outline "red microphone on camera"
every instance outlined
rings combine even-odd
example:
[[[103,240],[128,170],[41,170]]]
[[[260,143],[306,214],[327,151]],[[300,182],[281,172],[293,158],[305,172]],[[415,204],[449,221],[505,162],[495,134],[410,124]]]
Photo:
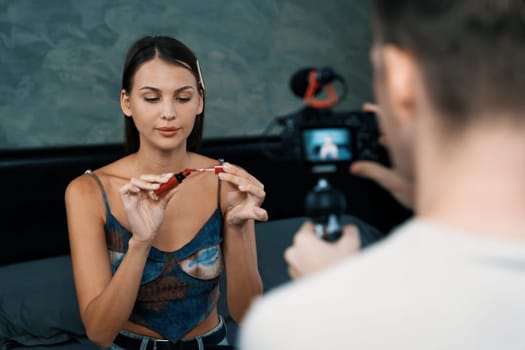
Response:
[[[346,93],[346,85],[344,79],[332,69],[328,67],[324,67],[319,69],[311,68],[305,68],[298,71],[293,75],[290,82],[290,86],[295,95],[301,98],[303,98],[306,105],[318,109],[329,108],[334,106],[340,101],[342,96]],[[334,81],[339,81],[343,86],[343,93],[339,96],[333,84]],[[323,91],[327,93],[325,98],[319,98],[317,95]]]

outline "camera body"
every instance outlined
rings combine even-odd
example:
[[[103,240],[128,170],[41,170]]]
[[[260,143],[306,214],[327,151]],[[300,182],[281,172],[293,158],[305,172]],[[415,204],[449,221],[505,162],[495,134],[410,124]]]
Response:
[[[369,160],[384,163],[386,159],[386,150],[378,142],[380,134],[377,119],[374,113],[362,111],[336,112],[329,109],[320,109],[306,108],[299,112],[280,118],[279,122],[284,128],[280,136],[284,159],[304,162],[311,166],[313,172],[318,173],[332,172],[357,160]]]

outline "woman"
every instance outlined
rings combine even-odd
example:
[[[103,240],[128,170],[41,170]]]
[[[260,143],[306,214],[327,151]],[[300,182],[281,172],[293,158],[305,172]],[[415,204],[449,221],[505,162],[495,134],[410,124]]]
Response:
[[[262,292],[262,282],[258,271],[254,232],[254,220],[267,221],[267,212],[260,207],[265,195],[262,183],[239,167],[194,153],[202,136],[205,90],[197,59],[190,49],[173,37],[143,37],[135,42],[128,52],[123,71],[120,101],[125,118],[128,155],[96,170],[87,172],[70,182],[65,195],[73,269],[80,310],[88,337],[99,346],[120,349],[200,349],[227,343],[224,323],[217,311],[218,281],[224,266],[226,271],[227,298],[230,314],[236,322],[240,322],[252,299]],[[219,166],[218,171],[190,173],[180,185],[162,194],[157,190],[175,174],[187,169],[213,168]]]

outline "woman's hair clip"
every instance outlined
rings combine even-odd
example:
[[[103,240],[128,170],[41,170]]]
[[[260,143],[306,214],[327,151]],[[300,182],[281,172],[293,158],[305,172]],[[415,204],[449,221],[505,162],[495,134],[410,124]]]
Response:
[[[201,71],[198,59],[197,58],[196,63],[198,72],[199,80],[200,83],[203,90],[205,90],[205,87]]]

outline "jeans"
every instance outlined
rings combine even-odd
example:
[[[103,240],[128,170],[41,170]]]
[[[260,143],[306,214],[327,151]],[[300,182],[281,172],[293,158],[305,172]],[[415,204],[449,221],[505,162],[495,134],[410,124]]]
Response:
[[[149,342],[153,342],[156,338],[151,337],[130,332],[129,331],[121,330],[119,333],[128,337],[142,340],[141,344],[139,349],[125,349],[113,343],[109,348],[103,350],[147,350],[147,346]],[[181,340],[182,342],[186,341],[197,340],[199,350],[206,350],[206,348],[202,341],[202,338],[219,331],[223,327],[227,327],[222,317],[218,316],[220,320],[218,325],[213,329],[207,333],[193,338],[186,338]],[[226,336],[225,338],[216,345],[230,345]]]

